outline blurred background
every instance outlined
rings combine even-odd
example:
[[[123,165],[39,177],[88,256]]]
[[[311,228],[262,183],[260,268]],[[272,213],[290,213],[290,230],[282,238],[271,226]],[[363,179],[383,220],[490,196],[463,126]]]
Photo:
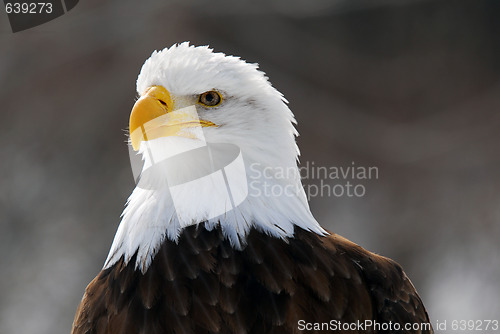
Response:
[[[68,333],[85,287],[101,269],[116,230],[124,204],[134,185],[126,144],[128,117],[135,98],[135,81],[142,64],[152,51],[186,40],[260,64],[276,88],[286,96],[297,118],[302,164],[313,161],[316,166],[377,166],[379,178],[361,181],[367,192],[362,198],[325,196],[311,198],[311,209],[321,224],[370,250],[395,259],[404,267],[423,299],[433,321],[500,319],[500,111],[500,1],[496,0],[415,0],[367,0],[177,1],[157,2],[84,0],[67,14],[46,24],[13,35],[4,12],[0,14],[0,252],[0,333]],[[306,185],[314,185],[318,180],[305,179]]]

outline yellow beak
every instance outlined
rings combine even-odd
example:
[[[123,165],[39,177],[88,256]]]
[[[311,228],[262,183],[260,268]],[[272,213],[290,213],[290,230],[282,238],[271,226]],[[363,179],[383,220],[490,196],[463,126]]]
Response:
[[[129,124],[131,143],[135,151],[139,150],[140,142],[168,136],[185,136],[190,137],[188,133],[183,132],[184,128],[216,126],[214,123],[208,121],[200,120],[195,116],[186,113],[181,110],[175,110],[173,101],[168,91],[163,86],[152,86],[137,100],[131,112]]]

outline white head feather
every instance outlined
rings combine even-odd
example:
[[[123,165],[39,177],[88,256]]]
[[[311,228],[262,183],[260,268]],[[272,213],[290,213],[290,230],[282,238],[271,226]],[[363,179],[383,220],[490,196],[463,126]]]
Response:
[[[173,207],[168,189],[146,189],[136,187],[129,199],[105,265],[109,267],[124,255],[126,262],[137,252],[136,266],[145,272],[165,238],[176,241],[184,227],[195,224],[203,224],[209,230],[218,225],[234,247],[239,249],[245,246],[245,238],[252,227],[278,238],[293,237],[294,225],[319,234],[326,234],[311,214],[301,182],[297,164],[299,152],[295,139],[297,132],[294,127],[295,120],[282,95],[271,85],[263,72],[258,70],[258,65],[247,63],[239,58],[215,52],[206,46],[194,47],[185,42],[152,54],[144,64],[137,80],[137,92],[142,95],[149,87],[156,85],[165,87],[176,100],[190,102],[205,91],[216,90],[223,95],[223,103],[216,108],[197,108],[200,118],[214,123],[219,126],[203,128],[204,139],[210,143],[230,143],[240,147],[248,179],[235,187],[248,187],[248,197],[230,213],[214,218],[209,215],[194,193],[183,193],[182,203],[187,203],[183,209]],[[162,146],[188,145],[193,139],[169,137],[162,139]],[[276,195],[276,187],[289,190]]]

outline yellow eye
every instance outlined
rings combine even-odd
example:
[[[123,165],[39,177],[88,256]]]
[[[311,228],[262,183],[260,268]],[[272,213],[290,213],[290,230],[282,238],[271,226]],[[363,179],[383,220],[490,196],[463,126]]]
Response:
[[[202,93],[199,97],[199,98],[198,102],[206,106],[212,107],[216,106],[220,104],[222,100],[222,96],[216,91],[209,91]]]

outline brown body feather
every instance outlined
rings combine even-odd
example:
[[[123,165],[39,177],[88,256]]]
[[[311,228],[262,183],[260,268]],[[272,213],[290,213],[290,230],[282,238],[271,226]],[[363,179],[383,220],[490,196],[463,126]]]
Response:
[[[373,319],[379,323],[428,323],[429,319],[422,303],[413,286],[399,265],[391,260],[374,254],[335,234],[325,237],[296,228],[294,238],[284,241],[253,230],[247,238],[248,246],[240,251],[232,248],[219,230],[209,231],[193,225],[183,231],[178,244],[165,240],[145,275],[135,268],[135,257],[126,265],[122,259],[111,267],[102,271],[88,286],[76,314],[72,334],[200,333],[300,333],[299,319],[309,323],[329,323],[333,320],[349,323]],[[377,333],[372,326],[351,333]],[[432,329],[421,331],[398,331],[398,333],[432,333]]]

